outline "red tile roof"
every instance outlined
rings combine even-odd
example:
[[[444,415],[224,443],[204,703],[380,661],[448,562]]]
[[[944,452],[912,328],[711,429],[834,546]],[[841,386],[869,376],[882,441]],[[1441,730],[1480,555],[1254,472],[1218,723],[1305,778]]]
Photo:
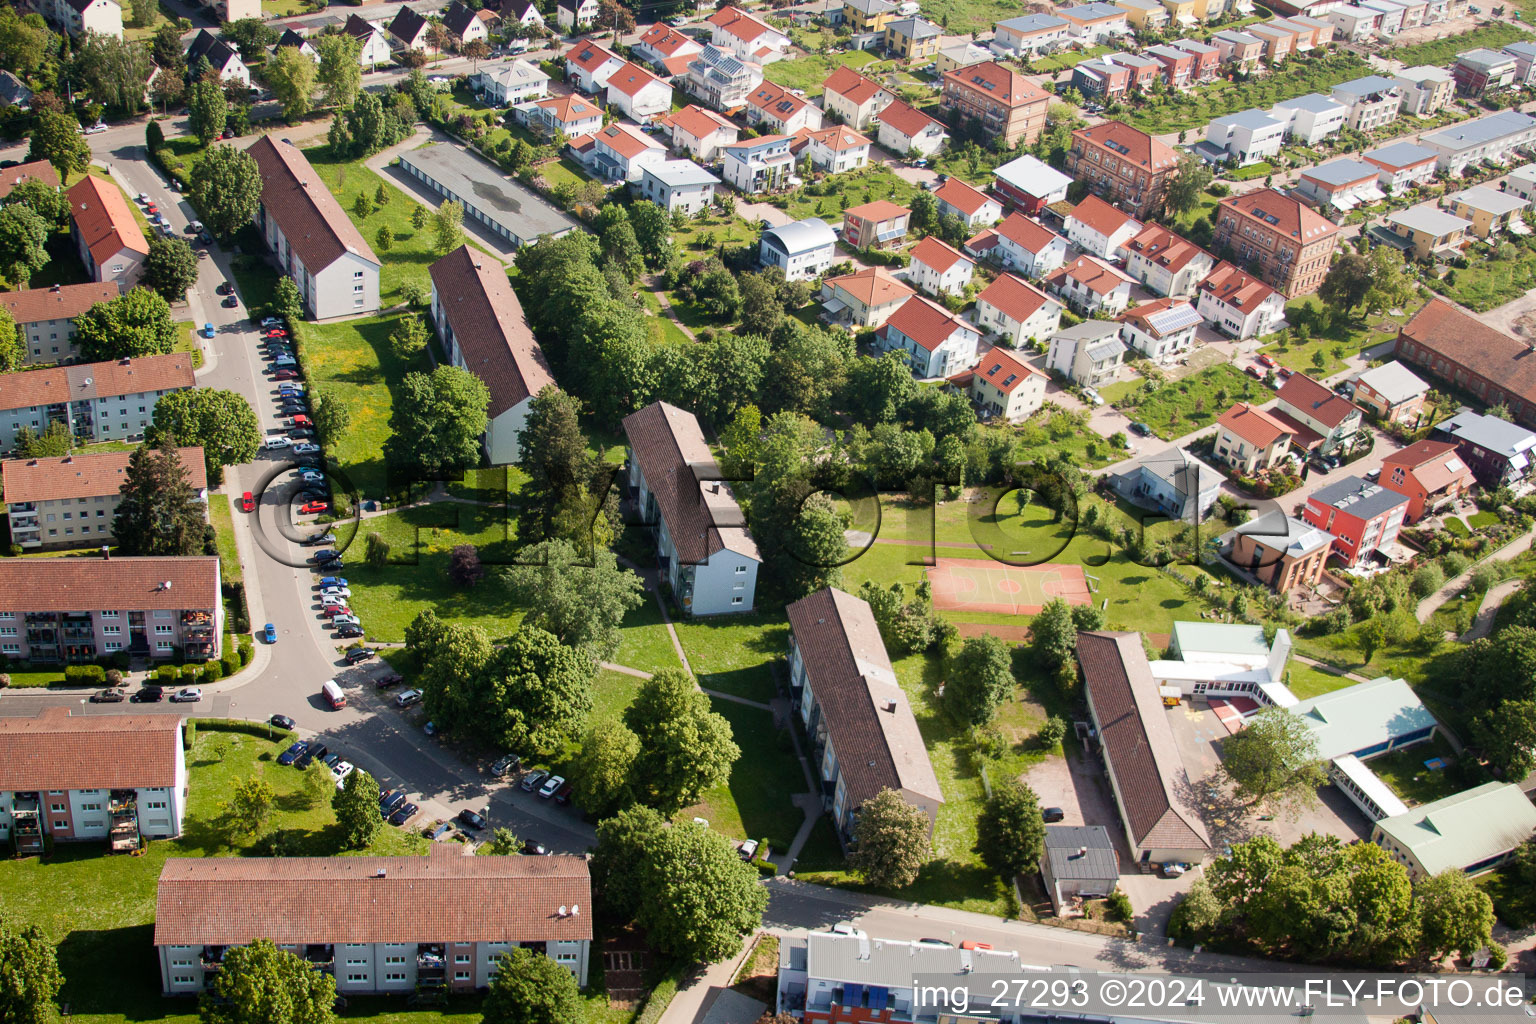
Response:
[[[627,63],[612,74],[608,80],[607,86],[618,90],[624,94],[633,98],[642,90],[652,84],[665,85],[659,79],[634,63]]]
[[[935,236],[929,234],[910,250],[911,262],[923,264],[941,275],[961,261],[971,262],[959,252]]]
[[[1277,392],[1277,398],[1283,411],[1287,407],[1318,420],[1332,429],[1353,415],[1358,416],[1362,411],[1347,399],[1331,390],[1306,374],[1298,372],[1292,374]]]
[[[1031,253],[1040,253],[1054,240],[1061,237],[1039,223],[1019,212],[1013,212],[996,229],[998,234]]]
[[[955,69],[943,75],[945,83],[953,83],[968,90],[980,92],[1010,108],[1015,108],[1033,103],[1045,103],[1050,96],[1023,75],[992,61],[987,61]]]
[[[662,149],[661,144],[631,125],[615,122],[593,134],[593,138],[627,159],[632,159],[648,149]]]
[[[601,112],[595,105],[575,94],[553,97],[536,102],[537,107],[550,111],[555,120],[563,124],[567,124],[594,119],[601,119]]]
[[[1396,352],[1401,353],[1404,339],[1457,367],[1479,376],[1530,404],[1536,404],[1536,354],[1523,342],[1502,333],[1476,317],[1437,297],[1432,299],[1407,322],[1400,331]],[[1400,356],[1432,369],[1432,362],[1422,354]]]
[[[846,275],[826,279],[824,284],[841,291],[868,306],[877,307],[908,298],[916,293],[913,289],[893,276],[884,267],[873,267]]]
[[[763,22],[733,6],[726,6],[718,10],[705,20],[709,24],[745,42],[750,43],[770,31],[769,27]]]
[[[1134,283],[1130,278],[1104,263],[1085,254],[1078,257],[1070,263],[1055,270],[1044,279],[1049,283],[1056,284],[1071,278],[1098,295],[1109,295],[1123,284]]]
[[[88,174],[66,192],[75,226],[98,267],[105,264],[120,251],[127,250],[145,256],[148,252],[148,243],[128,204],[117,185],[92,174]]]
[[[0,792],[98,789],[170,788],[178,784],[177,771],[181,759],[180,714],[72,715],[69,708],[58,706],[45,708],[34,717],[8,716],[0,719]],[[50,559],[46,561],[72,561],[76,559]]]
[[[1154,172],[1173,167],[1177,164],[1177,154],[1175,150],[1144,132],[1118,121],[1107,121],[1096,125],[1076,130],[1072,133],[1074,138],[1084,140],[1111,150],[1124,160],[1149,172]]]
[[[823,92],[836,94],[856,105],[861,106],[883,92],[889,92],[883,86],[861,74],[847,65],[840,65],[822,82]]]
[[[675,130],[679,129],[696,139],[705,138],[721,128],[737,132],[736,126],[716,113],[695,105],[689,105],[669,116],[667,120]]]
[[[973,216],[988,202],[997,203],[993,199],[956,177],[950,176],[933,194],[936,199],[962,211],[967,216]]]
[[[310,274],[318,273],[349,252],[377,266],[380,261],[329,188],[297,148],[270,135],[263,135],[247,149],[257,162],[263,179],[262,204],[268,217],[275,221],[292,249]]]
[[[837,152],[869,146],[871,142],[867,137],[843,125],[839,125],[816,131],[803,130],[805,137],[830,150]]]
[[[1107,238],[1123,228],[1126,224],[1137,225],[1136,221],[1126,213],[1117,209],[1098,197],[1090,195],[1077,205],[1069,215],[1070,219],[1075,220]]]
[[[210,610],[220,606],[218,558],[211,556],[169,557],[140,557],[16,558],[0,560],[0,597],[7,610],[19,612],[53,612],[89,609],[118,609],[128,611],[169,610]]]
[[[56,188],[61,184],[54,168],[45,160],[37,160],[19,164],[13,167],[0,170],[0,200],[8,195],[14,187],[27,181],[39,181]]]
[[[1013,274],[1002,273],[978,296],[978,301],[984,301],[995,307],[1015,322],[1022,323],[1051,300],[1046,295]]]
[[[783,87],[765,80],[748,97],[747,104],[770,114],[773,118],[782,122],[793,116],[809,104],[805,98],[796,96]]]
[[[597,43],[589,41],[580,41],[571,47],[564,55],[564,59],[589,73],[595,72],[609,61],[621,61],[617,56]]]
[[[896,330],[926,350],[932,351],[938,348],[958,330],[966,330],[977,334],[976,328],[950,313],[943,307],[921,296],[914,296],[903,303],[880,330],[882,338],[887,331]]]
[[[71,319],[85,312],[98,302],[110,301],[121,293],[117,282],[88,282],[83,284],[55,285],[51,287],[0,293],[0,307],[4,307],[19,324],[50,320]]]
[[[4,501],[8,503],[30,502],[112,496],[120,493],[132,453],[124,451],[33,459],[13,459],[0,462],[0,479],[3,483]],[[207,488],[206,469],[203,449],[197,445],[178,449],[180,463],[186,471],[188,485],[200,492]]]
[[[1231,264],[1222,262],[1198,286],[1200,290],[1223,302],[1237,307],[1245,312],[1250,311],[1270,296],[1276,294],[1275,290],[1256,278],[1243,272]]]
[[[70,365],[0,374],[0,410],[165,390],[179,390],[195,386],[196,380],[189,353],[172,353],[119,361]]]
[[[1260,448],[1265,448],[1282,436],[1293,433],[1292,429],[1268,413],[1245,402],[1237,402],[1217,419],[1218,425],[1225,428],[1235,436]]]
[[[690,46],[696,51],[701,48],[695,40],[663,22],[656,22],[641,38],[639,42],[666,57],[677,56],[678,51]]]
[[[1004,394],[1011,394],[1028,381],[1031,376],[1046,378],[1045,374],[1020,358],[1003,346],[994,346],[981,360],[973,370],[974,378],[983,379]],[[1017,280],[1008,275],[1003,275],[988,291],[1007,280]],[[1043,302],[1046,298],[1038,292],[1033,292]]]
[[[894,100],[875,116],[877,121],[890,126],[896,131],[907,138],[912,138],[931,126],[936,125],[942,127],[943,123],[900,100]]]
[[[1421,440],[1382,459],[1383,473],[1380,482],[1390,488],[1388,467],[1400,466],[1413,475],[1426,492],[1432,494],[1441,490],[1453,482],[1459,481],[1465,486],[1470,486],[1473,481],[1470,469],[1458,455],[1456,444],[1449,442]]]
[[[1270,188],[1221,199],[1220,207],[1255,225],[1263,225],[1261,230],[1276,232],[1300,245],[1310,244],[1338,232],[1341,228],[1296,199]]]
[[[1203,255],[1213,259],[1204,250],[1160,225],[1148,224],[1126,244],[1128,249],[1173,272],[1181,270],[1197,257]]]
[[[359,943],[578,941],[592,939],[593,910],[588,866],[582,856],[466,856],[458,844],[432,844],[426,856],[275,858],[208,857],[167,859],[159,876],[155,915],[154,945],[242,945],[263,937],[283,945]]]
[[[504,267],[495,260],[464,245],[431,265],[429,269],[438,303],[450,325],[465,367],[485,382],[492,398],[488,413],[493,419],[556,382],[543,352],[532,333]]]

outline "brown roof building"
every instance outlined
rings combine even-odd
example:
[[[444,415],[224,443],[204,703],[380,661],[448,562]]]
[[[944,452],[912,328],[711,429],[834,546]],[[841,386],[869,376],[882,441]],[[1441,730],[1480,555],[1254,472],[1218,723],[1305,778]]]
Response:
[[[73,318],[85,313],[98,302],[110,301],[121,293],[117,282],[88,282],[0,293],[0,304],[18,324],[23,345],[22,364],[49,364],[73,362],[79,355]]]
[[[1395,356],[1469,392],[1490,406],[1506,404],[1518,424],[1536,430],[1536,353],[1524,342],[1510,337],[1441,298],[1433,298],[1400,329],[1394,352]]]
[[[789,656],[792,697],[814,747],[813,762],[820,766],[823,800],[844,843],[852,838],[856,815],[863,804],[888,788],[928,816],[930,834],[943,797],[909,701],[898,682],[868,603],[830,586],[791,604],[786,609],[791,629]]]
[[[955,69],[943,75],[941,102],[942,107],[964,117],[979,120],[991,134],[1000,135],[1008,148],[1035,141],[1043,131],[1050,96],[1023,75],[992,60]]]
[[[1221,200],[1217,213],[1213,245],[1217,250],[1230,249],[1234,263],[1253,268],[1260,278],[1291,298],[1316,292],[1326,274],[1339,237],[1340,228],[1301,202],[1274,189],[1263,189]]]
[[[1067,155],[1068,173],[1088,186],[1091,192],[1116,204],[1138,219],[1143,219],[1161,210],[1168,179],[1179,163],[1175,151],[1147,134],[1118,121],[1109,121],[1073,132],[1071,146]]]
[[[140,439],[150,424],[155,404],[164,394],[193,387],[196,382],[190,354],[177,352],[114,362],[85,363],[0,374],[0,451],[13,451],[18,432],[25,428],[41,435],[52,421],[60,422],[76,436],[95,441]]]
[[[1209,854],[1211,844],[1207,830],[1189,796],[1193,786],[1186,772],[1139,635],[1133,632],[1085,632],[1078,634],[1077,653],[1086,696],[1133,859],[1139,863],[1198,863]]]
[[[535,946],[586,984],[593,915],[589,870],[583,856],[468,856],[455,844],[433,844],[426,856],[265,858],[170,858],[161,869],[156,903],[154,941],[166,994],[192,994],[201,990],[228,948],[267,939],[333,971],[340,994],[412,993],[420,986],[470,992],[488,985],[503,954],[520,945]]]
[[[507,465],[518,461],[518,432],[525,426],[530,399],[556,380],[541,348],[528,325],[503,265],[465,244],[431,265],[429,272],[432,281],[431,312],[434,325],[452,364],[476,374],[486,384],[491,396],[484,445],[492,465]]]
[[[1470,467],[1460,456],[1454,442],[1422,440],[1383,457],[1379,482],[1383,487],[1410,499],[1405,516],[1407,522],[1416,522],[1428,510],[1470,491],[1476,482]]]
[[[138,282],[144,260],[148,254],[148,242],[120,189],[111,181],[88,174],[67,191],[71,217],[71,234],[87,272],[98,282],[114,282],[126,291]]]
[[[12,542],[25,548],[93,546],[112,543],[114,519],[131,456],[131,452],[107,452],[54,458],[20,459],[0,461],[0,482],[7,507]],[[207,492],[206,469],[202,447],[182,447],[178,453],[190,487],[206,503]]]
[[[30,181],[39,181],[54,188],[61,187],[57,173],[51,164],[44,160],[36,160],[18,164],[10,168],[0,169],[0,199],[6,198],[17,185]]]

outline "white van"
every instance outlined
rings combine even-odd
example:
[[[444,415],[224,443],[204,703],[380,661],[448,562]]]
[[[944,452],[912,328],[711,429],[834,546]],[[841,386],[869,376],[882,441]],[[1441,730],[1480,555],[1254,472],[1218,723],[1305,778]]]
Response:
[[[346,706],[346,696],[334,680],[327,680],[322,684],[321,691],[322,696],[327,700],[333,710],[338,710]]]

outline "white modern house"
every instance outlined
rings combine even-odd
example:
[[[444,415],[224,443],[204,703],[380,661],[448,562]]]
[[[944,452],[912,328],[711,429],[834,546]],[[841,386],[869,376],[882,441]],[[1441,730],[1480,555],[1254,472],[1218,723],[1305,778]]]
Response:
[[[1025,154],[994,169],[994,191],[1023,209],[1027,213],[1038,213],[1043,207],[1067,199],[1067,190],[1073,180],[1070,176],[1051,167],[1032,155]]]
[[[642,166],[638,191],[641,197],[657,204],[670,213],[679,212],[691,215],[708,206],[721,180],[690,160],[679,159]]]
[[[859,73],[850,67],[843,65],[834,70],[823,83],[822,108],[833,119],[859,131],[865,130],[882,109],[896,99],[895,95],[880,84]]]
[[[1458,175],[1465,167],[1485,161],[1502,164],[1518,151],[1536,143],[1536,119],[1513,110],[1506,110],[1474,120],[1463,122],[1422,137],[1419,144],[1437,152],[1437,170]]]
[[[1285,124],[1285,136],[1304,145],[1313,145],[1335,135],[1344,127],[1349,115],[1349,108],[1341,103],[1317,93],[1311,93],[1276,103],[1269,114],[1272,118]]]
[[[1044,280],[1049,289],[1083,314],[1088,316],[1101,311],[1114,316],[1129,306],[1134,281],[1114,267],[1087,254],[1084,254],[1046,275]]]
[[[794,157],[791,151],[792,137],[784,135],[768,135],[719,147],[724,178],[731,185],[746,194],[775,191],[789,186],[794,178]]]
[[[1160,225],[1150,224],[1126,244],[1126,273],[1156,295],[1168,297],[1186,298],[1194,295],[1200,281],[1204,280],[1215,267],[1215,259],[1204,250]]]
[[[1389,187],[1396,194],[1432,179],[1435,173],[1438,154],[1433,150],[1408,142],[1398,142],[1364,153],[1362,159],[1378,168],[1378,183],[1384,187]]]
[[[971,281],[974,269],[973,262],[935,236],[929,235],[921,240],[911,251],[911,262],[908,269],[908,279],[921,290],[933,295],[960,295]]]
[[[1296,183],[1296,192],[1315,202],[1324,214],[1336,217],[1359,206],[1372,204],[1386,198],[1380,187],[1380,169],[1377,165],[1360,160],[1346,158],[1332,161],[1302,172]]]
[[[690,105],[660,121],[670,131],[673,149],[684,153],[705,164],[715,164],[720,156],[720,147],[736,143],[739,137],[739,128],[721,115],[696,105]]]
[[[899,100],[892,100],[874,119],[877,126],[877,140],[880,145],[893,153],[904,155],[915,152],[922,157],[930,157],[941,148],[949,137],[942,122]]]
[[[610,76],[624,66],[626,62],[599,44],[590,40],[583,40],[572,46],[564,55],[566,80],[580,92],[589,96],[605,89]]]
[[[806,142],[804,151],[816,169],[835,174],[860,168],[868,164],[871,144],[867,137],[845,126],[835,125],[829,128],[813,131],[802,130],[798,135]]]
[[[500,106],[509,106],[543,98],[548,95],[549,76],[537,67],[525,60],[515,60],[508,64],[483,68],[471,81],[487,102]]]
[[[742,59],[766,64],[786,56],[790,43],[789,37],[756,17],[733,6],[724,6],[704,20],[711,30],[711,42],[717,47],[728,50]]]
[[[1393,79],[1378,75],[1370,75],[1335,86],[1332,91],[1332,98],[1348,108],[1347,126],[1357,131],[1370,133],[1390,123],[1398,117],[1405,99],[1404,89]]]
[[[764,267],[780,267],[787,280],[816,278],[831,265],[835,253],[836,235],[831,227],[817,217],[805,219],[765,230],[762,234],[759,249],[759,258]]]
[[[1254,108],[1211,121],[1207,128],[1206,141],[1240,166],[1244,166],[1266,160],[1278,154],[1283,143],[1288,124]]]
[[[1120,338],[1119,324],[1103,321],[1088,321],[1076,326],[1057,331],[1051,337],[1047,353],[1047,368],[1080,385],[1096,387],[1110,383],[1116,379],[1127,350]]]
[[[975,364],[980,333],[974,325],[922,296],[913,296],[900,307],[876,333],[874,344],[878,351],[900,351],[915,375],[923,379],[949,377]]]
[[[607,103],[633,121],[644,124],[671,109],[672,87],[637,64],[627,63],[609,75],[605,88]]]
[[[1004,267],[1016,269],[1027,277],[1040,278],[1064,264],[1069,250],[1067,239],[1021,213],[1013,213],[1002,224],[967,243],[968,250],[981,244],[998,254]]]
[[[1065,223],[1068,239],[1084,251],[1102,259],[1116,259],[1123,254],[1124,246],[1141,231],[1142,225],[1132,217],[1096,196],[1089,195],[1066,216]]]

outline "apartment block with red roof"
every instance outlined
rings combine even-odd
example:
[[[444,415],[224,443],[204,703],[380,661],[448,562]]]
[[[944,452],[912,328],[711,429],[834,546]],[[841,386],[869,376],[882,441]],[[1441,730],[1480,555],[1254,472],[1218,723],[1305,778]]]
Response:
[[[1302,517],[1305,522],[1329,533],[1333,538],[1333,554],[1349,567],[1359,566],[1371,560],[1378,551],[1395,542],[1409,505],[1409,497],[1357,476],[1349,476],[1313,491],[1303,508]]]
[[[1126,272],[1154,294],[1165,297],[1186,298],[1196,295],[1199,283],[1207,277],[1215,267],[1215,259],[1199,247],[1160,225],[1148,224],[1126,244]]]
[[[1505,404],[1519,424],[1536,430],[1536,355],[1524,340],[1513,338],[1445,300],[1434,297],[1400,329],[1394,351],[1395,356],[1469,392],[1489,406]]]
[[[972,324],[922,296],[914,296],[906,301],[876,333],[874,347],[883,352],[896,351],[901,353],[914,374],[922,379],[947,378],[974,364],[980,335]]]
[[[1213,449],[1213,459],[1245,474],[1272,467],[1286,455],[1290,448],[1291,432],[1287,425],[1264,411],[1245,402],[1237,402],[1217,419],[1218,429]]]
[[[1109,315],[1116,315],[1128,307],[1131,297],[1132,279],[1107,264],[1085,254],[1046,275],[1044,280],[1049,290],[1066,300],[1073,309],[1085,315],[1091,315],[1102,310]]]
[[[1077,205],[1064,220],[1068,239],[1085,251],[1101,259],[1114,260],[1124,255],[1124,246],[1141,231],[1142,225],[1128,214],[1111,206],[1096,196],[1090,195]]]
[[[865,327],[880,327],[916,292],[882,267],[873,267],[850,274],[824,279],[821,291],[821,301],[824,307],[823,319],[833,323],[849,324]]]
[[[173,838],[181,834],[188,798],[188,778],[182,736],[183,716],[174,714],[85,715],[56,705],[31,716],[8,716],[0,720],[0,840],[13,845],[19,855],[43,854],[46,836],[56,842],[106,841],[111,852],[138,851],[144,838]]]
[[[909,226],[911,210],[887,200],[877,200],[844,210],[842,239],[844,243],[859,248],[871,247],[882,248],[901,244],[905,241]]]
[[[637,64],[627,63],[609,76],[605,89],[608,104],[636,122],[644,124],[671,109],[672,87]]]
[[[905,155],[915,152],[922,157],[929,157],[939,150],[949,138],[942,122],[899,100],[893,100],[875,117],[878,143],[895,154]]]
[[[1037,341],[1048,337],[1059,329],[1062,305],[1016,275],[1002,273],[977,297],[976,318],[978,325],[999,336],[1010,345],[1020,349],[1027,342]]]
[[[823,81],[822,107],[825,113],[856,130],[862,131],[871,124],[876,116],[896,98],[894,94],[878,83],[843,64],[835,70]]]
[[[1363,410],[1305,373],[1291,374],[1277,393],[1276,417],[1294,422],[1297,445],[1328,454],[1348,442],[1362,427]]]
[[[1109,121],[1073,132],[1072,143],[1067,155],[1067,169],[1072,176],[1086,184],[1090,191],[1121,207],[1137,218],[1146,218],[1162,208],[1168,179],[1178,165],[1176,151],[1147,134],[1118,121]]]
[[[120,189],[110,180],[88,174],[67,191],[71,222],[71,234],[87,273],[97,282],[113,282],[125,291],[137,284],[142,272],[142,265],[148,254],[148,242]]]
[[[960,295],[971,281],[974,269],[974,262],[933,235],[923,238],[910,252],[911,260],[907,277],[921,290],[933,295]]]
[[[120,451],[46,458],[13,459],[0,462],[0,481],[8,511],[11,541],[25,549],[93,547],[112,543],[115,517],[132,452]],[[202,447],[181,447],[177,453],[189,486],[206,507],[207,493],[206,466]]]
[[[1064,264],[1069,248],[1067,239],[1021,213],[1013,213],[994,229],[988,229],[969,239],[965,246],[967,252],[983,257],[993,254],[1003,267],[1014,269],[1031,278],[1043,277]]]
[[[1279,292],[1229,263],[1221,263],[1197,287],[1197,308],[1204,319],[1214,327],[1239,340],[1261,337],[1284,327],[1285,302]]]
[[[1008,148],[1035,141],[1043,132],[1050,96],[1023,75],[995,62],[989,61],[956,69],[943,75],[941,106],[959,116],[979,120],[989,132],[1001,137]]]
[[[715,46],[728,50],[741,59],[766,64],[785,57],[791,42],[788,36],[755,17],[733,6],[726,6],[718,9],[705,20],[712,32],[711,41]]]
[[[16,322],[23,348],[22,364],[54,364],[74,362],[79,355],[74,318],[86,312],[96,303],[110,301],[121,293],[116,282],[71,284],[0,293],[0,308],[4,308]]]
[[[1263,189],[1221,200],[1217,211],[1213,245],[1218,251],[1231,250],[1235,263],[1252,267],[1260,278],[1291,298],[1316,292],[1326,274],[1340,235],[1340,228],[1296,199],[1274,189]]]
[[[999,418],[1010,423],[1022,422],[1039,410],[1044,404],[1048,376],[1003,347],[993,347],[974,369],[951,379],[952,383],[967,390],[982,419]]]
[[[152,421],[154,406],[163,395],[197,386],[189,353],[174,352],[111,362],[83,363],[0,374],[0,451],[13,451],[17,434],[25,427],[41,435],[53,421],[62,423],[72,435],[92,441],[138,441],[145,435]]]
[[[997,223],[1002,217],[1002,206],[998,201],[952,175],[933,192],[940,216],[953,215],[959,218],[968,230],[974,230]]]
[[[673,148],[688,154],[703,164],[712,164],[718,160],[720,147],[735,143],[739,138],[739,130],[736,125],[719,114],[695,105],[690,105],[673,114],[659,119],[657,123],[670,132]]]
[[[823,123],[821,109],[773,82],[763,81],[747,96],[745,116],[750,124],[763,127],[775,134],[792,135],[802,129],[819,130]]]
[[[1382,461],[1379,483],[1384,487],[1409,499],[1404,520],[1409,523],[1417,522],[1425,513],[1470,491],[1476,484],[1475,477],[1452,442],[1423,440],[1386,456]]]

